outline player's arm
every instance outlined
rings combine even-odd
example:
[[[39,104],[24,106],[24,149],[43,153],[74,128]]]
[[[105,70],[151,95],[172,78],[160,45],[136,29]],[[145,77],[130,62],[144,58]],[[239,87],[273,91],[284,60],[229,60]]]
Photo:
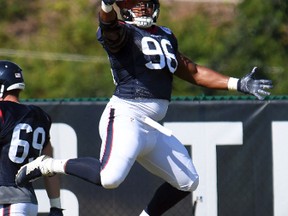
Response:
[[[104,41],[105,45],[106,48],[113,53],[115,53],[119,51],[124,45],[126,41],[127,36],[127,32],[125,27],[124,25],[119,23],[118,21],[117,14],[112,5],[116,1],[114,0],[103,0],[101,3],[101,8],[99,14],[100,32],[99,29],[97,35],[100,34]]]
[[[99,17],[102,22],[109,23],[115,22],[116,19],[117,21],[117,15],[112,5],[115,3],[115,0],[103,0],[101,3],[101,8],[99,14],[100,17]]]
[[[175,73],[176,76],[191,83],[196,85],[214,89],[228,90],[228,83],[229,77],[219,73],[213,70],[196,64],[190,60],[190,59],[179,53],[178,54],[177,58],[178,62],[178,67]]]
[[[61,206],[60,195],[60,183],[59,176],[57,175],[55,175],[51,177],[44,177],[44,182],[48,197],[49,197],[50,203],[50,214],[48,215],[55,216],[61,216],[63,215]],[[43,155],[47,155],[51,157],[53,157],[53,148],[50,142],[45,146],[45,147],[42,152]]]
[[[194,84],[208,88],[214,89],[225,90],[236,90],[243,93],[248,94],[255,95],[258,99],[262,100],[267,95],[271,94],[264,89],[271,89],[273,86],[271,80],[256,80],[252,77],[256,70],[254,67],[251,72],[240,79],[231,77],[224,75],[206,67],[198,65],[194,63],[188,58],[180,53],[177,54],[178,66],[175,75],[182,79]]]

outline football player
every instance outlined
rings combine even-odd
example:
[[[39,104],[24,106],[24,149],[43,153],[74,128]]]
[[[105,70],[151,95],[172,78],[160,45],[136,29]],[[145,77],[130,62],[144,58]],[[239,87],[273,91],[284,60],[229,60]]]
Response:
[[[52,156],[52,147],[49,140],[50,139],[49,132],[51,124],[51,119],[43,110],[36,106],[20,104],[19,100],[19,96],[21,92],[25,87],[24,81],[21,68],[13,62],[2,60],[0,62],[0,215],[7,216],[37,216],[38,208],[37,199],[32,184],[30,183],[18,188],[15,182],[15,177],[20,167],[41,155],[41,153],[47,155]],[[45,184],[51,206],[49,216],[63,216],[61,206],[59,180],[57,176],[50,178],[45,178]]]
[[[265,90],[272,88],[272,82],[268,80],[256,80],[252,77],[255,70],[240,79],[227,76],[193,62],[178,50],[178,41],[170,29],[156,24],[159,15],[160,5],[158,0],[102,0],[99,16],[100,27],[97,32],[97,39],[103,46],[109,58],[114,81],[116,85],[114,93],[104,111],[99,124],[99,129],[102,142],[99,162],[96,158],[82,158],[59,160],[43,157],[22,168],[17,177],[19,185],[37,178],[40,170],[42,175],[57,173],[63,173],[76,176],[93,183],[109,189],[116,188],[124,181],[133,165],[136,161],[153,174],[163,179],[165,183],[158,188],[151,200],[140,215],[160,216],[197,188],[199,181],[199,177],[190,156],[181,142],[168,130],[158,123],[165,117],[171,97],[173,77],[176,76],[195,85],[201,86],[213,89],[230,90],[235,90],[245,93],[255,95],[259,100],[270,94]],[[113,4],[118,6],[122,19],[118,19]]]

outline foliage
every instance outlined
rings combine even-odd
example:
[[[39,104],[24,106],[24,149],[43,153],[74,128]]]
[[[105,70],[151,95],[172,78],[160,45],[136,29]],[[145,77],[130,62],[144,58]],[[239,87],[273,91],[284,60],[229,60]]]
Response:
[[[8,1],[0,0],[0,10],[1,14],[0,27],[0,57],[17,62],[23,68],[25,80],[27,87],[23,94],[23,98],[57,98],[88,97],[111,97],[114,87],[106,54],[96,39],[96,31],[98,26],[97,15],[97,8],[99,8],[99,1],[77,0],[72,2],[68,0],[60,1],[55,0],[45,1],[38,0],[30,1],[26,0],[20,1],[14,0]],[[285,82],[288,78],[286,73],[288,49],[287,3],[283,0],[246,0],[237,6],[234,16],[228,21],[215,23],[215,17],[209,16],[201,9],[196,13],[175,19],[175,15],[171,15],[174,5],[162,4],[159,24],[164,25],[172,29],[178,39],[180,51],[199,64],[205,65],[230,76],[241,77],[255,65],[261,68],[261,76],[273,79],[276,84],[273,94],[286,94]],[[223,91],[209,91],[184,82],[176,78],[174,84],[174,95],[214,95],[237,94]],[[2,52],[8,49],[14,51],[14,54]],[[18,55],[24,50],[25,56]]]
[[[235,20],[235,24],[231,30],[223,39],[220,43],[225,44],[225,49],[219,51],[213,58],[211,62],[211,66],[219,70],[227,72],[231,71],[235,71],[235,76],[239,77],[239,76],[243,75],[243,71],[247,72],[254,66],[259,66],[261,73],[258,75],[272,79],[275,86],[272,93],[275,94],[284,94],[287,92],[285,87],[288,79],[288,75],[286,72],[288,68],[287,61],[288,54],[287,49],[288,28],[287,5],[287,1],[283,0],[244,0],[238,7],[238,15]],[[224,60],[226,64],[220,64]]]

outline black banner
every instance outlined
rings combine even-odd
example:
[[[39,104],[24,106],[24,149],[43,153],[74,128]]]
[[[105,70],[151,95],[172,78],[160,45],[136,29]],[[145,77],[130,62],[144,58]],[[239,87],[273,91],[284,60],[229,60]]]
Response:
[[[288,164],[288,148],[286,144],[288,124],[288,101],[284,100],[261,101],[247,100],[221,100],[217,101],[172,101],[167,115],[161,123],[166,127],[171,129],[179,140],[190,149],[193,160],[200,176],[200,184],[196,191],[164,215],[192,216],[192,205],[196,203],[195,216],[285,216],[288,211],[288,175],[286,171]],[[139,215],[157,188],[162,182],[162,180],[150,174],[136,163],[124,183],[117,189],[107,190],[71,176],[61,176],[61,197],[65,210],[63,215],[76,216],[97,216],[107,216],[111,215],[132,216]],[[98,131],[98,123],[106,102],[74,102],[56,101],[50,102],[36,103],[51,115],[53,122],[51,133],[52,143],[55,149],[55,157],[59,158],[91,156],[99,158],[100,146],[101,142]],[[43,190],[43,183],[37,180],[36,185],[40,212],[48,212],[49,203]]]

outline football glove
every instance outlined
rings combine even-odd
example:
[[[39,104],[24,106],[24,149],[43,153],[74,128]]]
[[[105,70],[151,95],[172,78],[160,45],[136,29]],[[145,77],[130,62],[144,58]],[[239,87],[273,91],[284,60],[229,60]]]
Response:
[[[257,80],[253,78],[254,73],[257,71],[257,67],[254,67],[251,72],[246,75],[240,79],[239,80],[237,84],[237,91],[247,94],[251,94],[255,96],[260,100],[263,100],[265,97],[266,96],[270,95],[270,93],[264,90],[267,89],[271,89],[273,88],[272,81],[270,80],[263,79]]]
[[[49,212],[48,216],[63,216],[63,212],[62,211],[64,210],[59,208],[53,207],[50,208],[50,214]]]
[[[115,0],[103,0],[104,4],[107,5],[112,5],[117,1]]]

